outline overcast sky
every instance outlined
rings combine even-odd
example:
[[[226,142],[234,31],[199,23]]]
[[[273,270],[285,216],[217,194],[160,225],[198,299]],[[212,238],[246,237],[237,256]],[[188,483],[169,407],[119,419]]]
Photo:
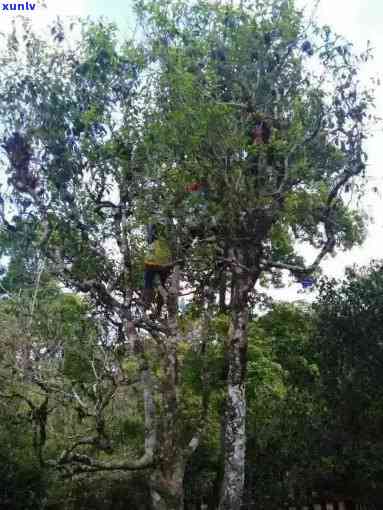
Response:
[[[319,22],[332,26],[334,30],[354,43],[355,47],[362,50],[366,47],[367,40],[371,41],[375,56],[374,60],[362,75],[366,83],[369,77],[379,75],[383,68],[383,2],[379,0],[322,0],[319,5],[317,17]],[[364,207],[367,213],[373,218],[373,222],[369,224],[369,232],[367,240],[362,247],[358,247],[349,252],[337,254],[336,258],[330,258],[323,264],[323,268],[327,274],[334,276],[342,276],[345,266],[353,263],[366,264],[373,258],[383,258],[383,173],[381,169],[383,161],[383,130],[380,128],[375,131],[372,139],[368,141],[367,149],[369,160],[368,175],[369,179],[368,192],[364,201]],[[123,32],[134,25],[130,0],[45,0],[47,7],[44,9],[38,6],[28,15],[37,26],[42,27],[58,15],[63,16],[105,16],[117,22]],[[301,286],[293,285],[288,288],[276,293],[281,297],[291,299],[303,296],[297,293]],[[13,13],[0,11],[0,21],[3,28],[10,24]],[[377,109],[375,113],[383,118],[383,99],[382,92],[380,89],[377,93]],[[310,0],[299,0],[299,4],[312,8],[314,2]],[[373,192],[371,188],[377,188],[379,192]],[[33,0],[28,1],[33,4]]]

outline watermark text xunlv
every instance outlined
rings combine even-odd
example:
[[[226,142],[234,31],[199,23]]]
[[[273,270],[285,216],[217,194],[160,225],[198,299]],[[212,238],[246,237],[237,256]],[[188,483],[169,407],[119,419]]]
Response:
[[[28,2],[25,3],[17,3],[19,4],[13,3],[0,3],[0,10],[3,11],[16,11],[14,10],[22,11],[27,10],[25,11],[31,10],[32,12],[35,8],[37,4],[31,4]]]

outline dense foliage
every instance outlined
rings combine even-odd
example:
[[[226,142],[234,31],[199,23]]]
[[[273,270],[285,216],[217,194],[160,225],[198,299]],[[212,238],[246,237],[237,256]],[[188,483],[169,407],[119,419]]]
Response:
[[[362,242],[365,233],[363,217],[347,198],[350,191],[362,193],[366,159],[364,144],[369,128],[374,93],[360,86],[359,73],[371,50],[355,55],[350,44],[326,28],[307,21],[291,1],[269,0],[230,5],[166,0],[135,2],[140,36],[120,43],[114,26],[90,20],[66,27],[58,20],[51,28],[49,41],[35,34],[27,20],[7,37],[7,55],[0,70],[0,121],[7,178],[0,197],[0,249],[4,263],[1,291],[0,401],[7,416],[1,432],[6,442],[28,424],[12,458],[7,447],[0,452],[14,472],[2,500],[14,499],[19,486],[33,493],[29,504],[73,508],[101,505],[151,506],[154,510],[180,510],[205,503],[223,510],[239,509],[243,498],[247,507],[278,508],[289,499],[304,501],[315,489],[351,490],[346,483],[356,479],[372,492],[378,488],[369,481],[379,464],[362,477],[353,474],[355,452],[374,447],[380,395],[373,392],[370,359],[379,360],[376,334],[361,355],[350,354],[348,342],[356,328],[343,329],[339,314],[366,319],[364,332],[378,323],[372,319],[363,278],[355,273],[340,293],[325,283],[316,309],[277,305],[260,318],[256,314],[268,302],[255,284],[281,285],[284,270],[300,281],[320,271],[320,264],[327,255]],[[308,243],[317,251],[314,261],[305,261],[296,243]],[[354,405],[368,414],[360,420]],[[357,342],[352,347],[357,353],[363,346]]]
[[[279,304],[250,324],[248,389],[249,413],[247,466],[245,508],[278,508],[289,501],[305,503],[311,499],[313,491],[327,498],[342,496],[377,504],[383,496],[383,489],[380,482],[382,470],[381,451],[382,398],[380,381],[383,359],[381,350],[380,299],[383,287],[381,263],[375,263],[370,268],[350,269],[344,282],[323,281],[320,296],[313,306],[298,304]],[[128,503],[130,508],[145,508],[148,498],[145,476],[107,475],[60,480],[38,463],[38,446],[35,442],[36,422],[27,399],[36,406],[39,402],[35,381],[6,377],[14,329],[21,324],[26,313],[18,311],[14,304],[4,299],[1,312],[2,334],[1,369],[1,433],[2,481],[1,503],[11,509],[38,508],[66,509],[79,508],[121,508]],[[220,449],[220,412],[224,365],[221,346],[217,345],[208,352],[212,375],[211,383],[215,396],[207,428],[203,440],[188,465],[185,477],[187,509],[204,502],[214,509],[221,470]],[[43,342],[48,343],[48,330],[44,318],[50,317],[56,331],[64,330],[70,342],[70,331],[81,326],[81,309],[72,296],[61,296],[56,292],[56,299],[40,300],[38,309],[42,311],[35,329]],[[134,396],[120,394],[115,400],[113,413],[108,417],[115,448],[118,443],[134,445],[142,433],[142,418],[135,413],[124,415],[124,402],[134,403]],[[54,426],[56,434],[49,442],[50,451],[59,453],[62,447],[61,435],[72,433],[81,423],[81,412],[74,417],[67,403],[56,402],[57,419],[61,421],[61,431],[57,422]],[[183,418],[186,424],[192,418],[193,388],[199,382],[195,356],[188,354],[187,371],[190,388]],[[222,316],[214,325],[215,334],[222,334],[227,326],[228,319]],[[69,376],[58,356],[53,377]],[[88,373],[82,365],[75,376],[78,385]],[[74,371],[85,357],[82,350],[78,357],[68,357],[76,363],[70,369]],[[128,372],[135,368],[125,366]],[[60,310],[60,317],[53,313]]]

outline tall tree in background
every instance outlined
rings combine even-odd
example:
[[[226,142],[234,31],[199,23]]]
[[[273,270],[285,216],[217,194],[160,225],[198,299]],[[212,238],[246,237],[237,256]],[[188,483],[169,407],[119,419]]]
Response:
[[[315,304],[316,318],[316,333],[313,344],[317,352],[323,389],[327,404],[328,415],[325,428],[332,431],[325,435],[322,442],[324,451],[329,459],[328,464],[333,467],[332,473],[333,483],[345,487],[349,494],[357,498],[368,499],[370,503],[376,504],[382,500],[382,487],[380,480],[382,443],[379,431],[382,423],[381,408],[378,403],[382,397],[380,377],[382,373],[383,356],[380,330],[381,324],[382,295],[381,290],[383,279],[382,263],[375,261],[368,267],[348,268],[345,279],[341,282],[334,280],[324,280],[321,289],[320,297]]]
[[[142,30],[140,41],[128,41],[119,49],[112,28],[96,23],[84,27],[82,41],[69,50],[64,44],[68,39],[60,23],[52,28],[53,45],[42,42],[26,24],[23,36],[13,33],[8,39],[8,53],[1,70],[0,111],[9,166],[9,183],[15,194],[14,207],[19,206],[34,233],[34,244],[49,262],[50,271],[67,286],[88,295],[104,321],[111,346],[119,340],[125,347],[125,354],[139,363],[145,415],[145,451],[141,459],[108,461],[79,452],[86,443],[79,441],[63,452],[59,462],[85,470],[151,469],[152,498],[155,509],[181,509],[183,504],[183,475],[188,458],[198,445],[208,408],[208,367],[201,362],[201,388],[192,433],[184,434],[181,421],[185,396],[182,390],[182,347],[185,336],[178,304],[182,294],[190,294],[198,320],[198,335],[194,347],[203,360],[210,335],[209,326],[215,314],[225,311],[231,319],[225,342],[227,390],[223,431],[224,472],[219,509],[240,508],[244,479],[245,453],[247,330],[249,314],[257,298],[254,285],[262,278],[278,283],[285,268],[300,280],[317,270],[324,257],[338,248],[348,248],[364,239],[362,217],[347,205],[344,192],[358,186],[358,178],[364,175],[366,157],[363,149],[372,94],[359,85],[358,70],[371,54],[353,55],[349,44],[326,28],[307,22],[291,1],[269,0],[232,6],[200,2],[192,5],[180,1],[138,2],[136,7]],[[147,223],[161,223],[172,253],[171,278],[160,290],[164,306],[159,314],[148,313],[139,290],[143,255],[143,230]],[[315,260],[306,264],[296,250],[296,241],[309,243],[319,251]],[[5,228],[12,232],[19,226],[8,217],[6,207],[1,210]],[[100,400],[102,412],[107,412],[107,401]],[[194,189],[203,189],[203,193],[190,193]]]

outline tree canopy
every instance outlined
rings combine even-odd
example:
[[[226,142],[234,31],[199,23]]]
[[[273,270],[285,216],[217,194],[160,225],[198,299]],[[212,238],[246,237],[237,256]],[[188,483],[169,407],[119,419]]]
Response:
[[[263,280],[279,285],[285,269],[300,281],[318,271],[325,256],[362,242],[365,232],[363,217],[347,198],[351,188],[362,194],[366,164],[365,141],[368,135],[374,93],[361,85],[358,72],[371,56],[370,48],[358,56],[343,38],[305,18],[292,1],[272,0],[232,4],[167,0],[135,2],[140,35],[119,43],[115,26],[101,21],[82,22],[80,40],[70,39],[73,28],[58,21],[51,28],[50,41],[38,36],[26,21],[8,37],[7,54],[0,71],[0,117],[8,179],[1,196],[1,251],[11,257],[3,285],[8,298],[29,279],[25,293],[32,300],[21,343],[14,348],[12,363],[18,367],[21,384],[27,384],[20,399],[29,406],[38,428],[36,443],[40,464],[69,476],[100,471],[125,472],[146,470],[154,509],[180,510],[184,503],[183,478],[194,452],[202,445],[208,429],[221,439],[220,473],[214,481],[219,510],[240,508],[245,478],[246,438],[246,381],[258,378],[258,362],[266,355],[268,342],[248,354],[249,323],[263,297],[255,285]],[[314,378],[315,369],[279,346],[274,353],[292,366],[292,380],[284,380],[271,358],[267,358],[276,392]],[[58,448],[51,450],[45,436],[49,423],[59,420],[61,404],[80,423],[65,445],[68,430],[64,426]],[[133,431],[134,442],[127,446],[114,427],[114,404],[118,401],[120,429]],[[297,243],[308,243],[318,251],[314,260],[305,261]],[[304,393],[295,400],[294,390],[288,395],[304,409],[310,405]],[[147,256],[146,227],[157,243]],[[37,401],[28,396],[30,383],[39,387]],[[38,289],[48,286],[54,294],[43,297]],[[45,317],[38,318],[40,304],[55,326]],[[216,429],[220,406],[222,417],[221,433]],[[256,356],[247,376],[248,355]],[[302,326],[302,350],[309,333]],[[262,332],[271,329],[265,318]],[[262,407],[262,394],[253,396]],[[50,371],[61,373],[56,382]]]

